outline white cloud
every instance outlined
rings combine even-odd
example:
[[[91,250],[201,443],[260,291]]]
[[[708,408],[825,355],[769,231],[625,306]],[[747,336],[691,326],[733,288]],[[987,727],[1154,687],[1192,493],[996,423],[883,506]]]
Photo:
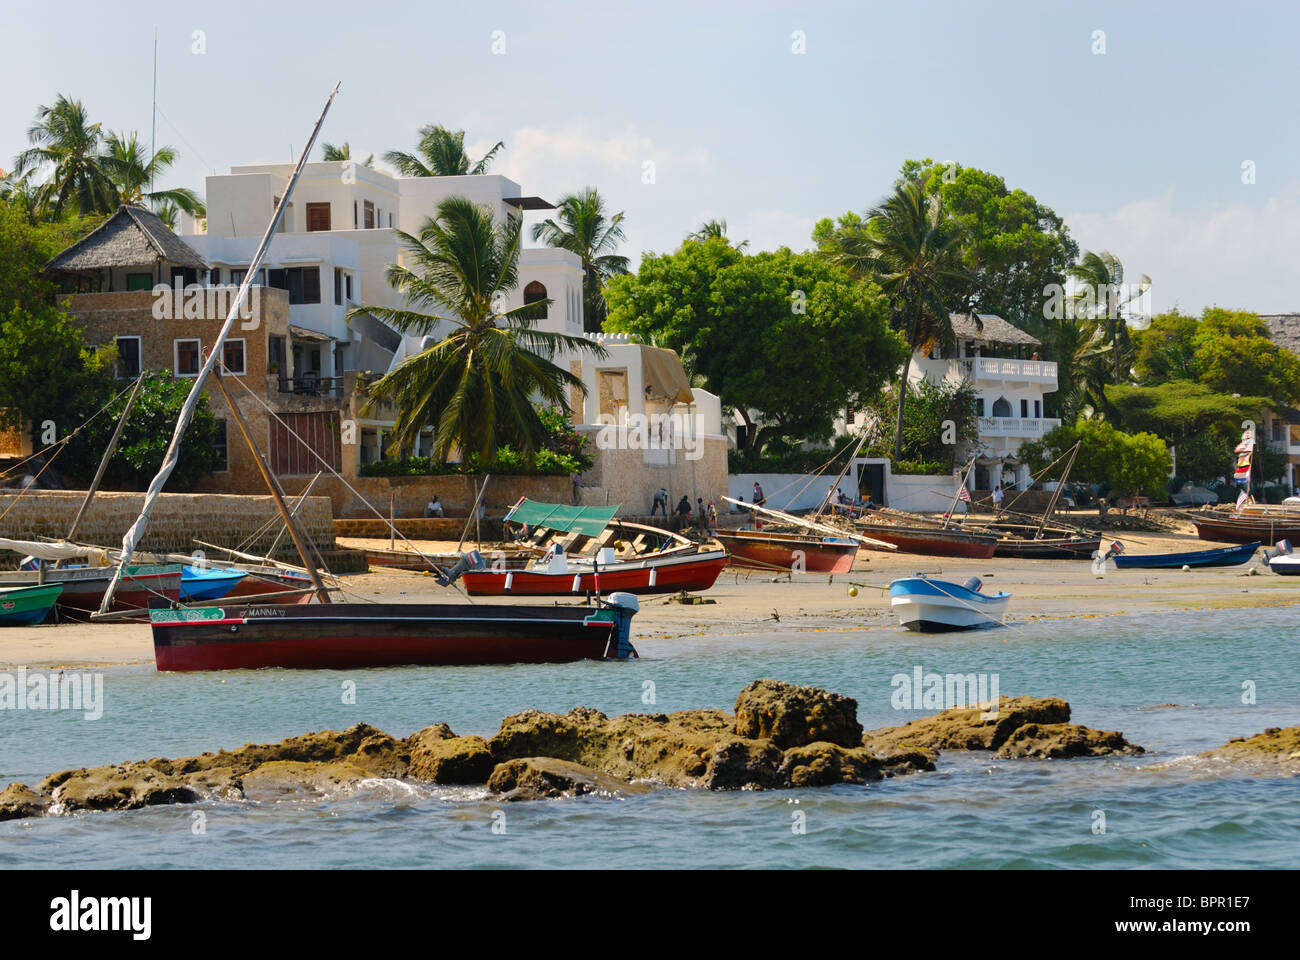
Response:
[[[1188,210],[1178,208],[1172,189],[1160,197],[1134,202],[1107,213],[1079,212],[1066,217],[1070,230],[1082,249],[1108,249],[1122,260],[1129,280],[1145,273],[1152,277],[1152,306],[1157,313],[1177,305],[1185,312],[1196,313],[1209,304],[1268,313],[1300,310],[1300,288],[1293,280],[1296,250],[1300,248],[1300,184],[1288,184],[1259,206],[1240,201]],[[1242,185],[1243,192],[1261,188]]]

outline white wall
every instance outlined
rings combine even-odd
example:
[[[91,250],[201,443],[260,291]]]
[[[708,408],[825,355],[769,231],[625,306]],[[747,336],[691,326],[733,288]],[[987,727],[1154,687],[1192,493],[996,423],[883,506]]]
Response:
[[[958,484],[951,476],[934,476],[897,474],[887,471],[885,479],[886,506],[905,511],[928,513],[942,513],[949,509]]]
[[[744,498],[746,503],[753,502],[753,482],[759,482],[766,498],[765,506],[771,509],[786,511],[816,509],[824,502],[828,489],[836,475],[816,477],[804,474],[743,473],[728,475],[728,495],[734,499]],[[855,496],[857,489],[856,478],[852,469],[840,482],[839,486],[848,496]]]

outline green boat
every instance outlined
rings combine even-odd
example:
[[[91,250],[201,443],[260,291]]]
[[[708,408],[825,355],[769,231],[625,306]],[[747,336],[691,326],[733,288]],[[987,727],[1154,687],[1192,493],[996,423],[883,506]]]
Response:
[[[9,588],[0,588],[0,626],[36,625],[42,622],[62,593],[64,586],[60,583],[47,584]]]

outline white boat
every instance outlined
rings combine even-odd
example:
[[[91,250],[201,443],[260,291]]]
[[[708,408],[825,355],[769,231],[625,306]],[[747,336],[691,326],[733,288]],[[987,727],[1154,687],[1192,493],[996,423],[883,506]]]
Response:
[[[913,577],[896,579],[890,583],[891,606],[903,627],[920,632],[934,632],[973,629],[1001,625],[1011,593],[985,594],[981,592],[982,582],[978,577],[971,577],[964,585],[932,578],[919,574]]]
[[[1264,561],[1273,572],[1282,575],[1300,575],[1300,557],[1293,553],[1290,542],[1284,539],[1277,542],[1274,547],[1264,549],[1263,554]]]

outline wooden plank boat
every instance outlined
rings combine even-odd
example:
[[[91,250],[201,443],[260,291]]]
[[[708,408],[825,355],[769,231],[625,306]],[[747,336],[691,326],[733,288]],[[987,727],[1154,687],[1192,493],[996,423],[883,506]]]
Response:
[[[42,623],[47,617],[62,591],[64,586],[60,583],[48,584],[0,589],[0,626],[28,626]]]
[[[210,600],[217,599],[225,596],[247,576],[246,571],[233,568],[207,568],[194,565],[182,566],[182,579],[180,597],[181,601]]]
[[[985,559],[993,557],[999,539],[996,535],[950,528],[945,529],[940,526],[909,526],[857,521],[854,525],[872,537],[895,545],[899,551],[932,556],[964,557]]]
[[[1262,544],[1257,541],[1238,546],[1199,551],[1148,555],[1120,554],[1113,556],[1113,562],[1117,568],[1153,568],[1212,567],[1240,565],[1249,561]]]
[[[127,565],[111,609],[116,610],[142,609],[148,607],[151,601],[164,600],[179,601],[182,574],[180,564],[159,565]],[[57,602],[60,613],[79,618],[98,609],[115,571],[113,567],[81,567],[46,567],[43,578],[45,583],[61,583],[64,589]],[[42,578],[38,570],[0,571],[0,589],[36,585]]]
[[[278,667],[297,669],[352,669],[405,665],[457,665],[570,662],[586,659],[624,659],[637,654],[629,639],[631,621],[639,606],[634,596],[616,593],[601,605],[563,606],[333,603],[329,604],[233,606],[150,610],[150,618],[158,671],[190,671]]]
[[[1271,544],[1283,539],[1300,540],[1300,515],[1249,515],[1239,514],[1215,516],[1208,514],[1183,514],[1194,523],[1199,538],[1209,541],[1232,543],[1242,543],[1259,542]]]
[[[240,567],[247,575],[222,597],[227,601],[239,599],[249,603],[292,604],[312,602],[313,587],[309,576],[304,572],[274,567],[244,564]],[[285,595],[296,590],[295,595]],[[262,599],[266,595],[271,595],[266,599]]]
[[[1003,536],[998,539],[993,556],[998,557],[1028,559],[1090,559],[1093,553],[1100,549],[1101,537],[1058,537],[1038,539],[1028,539],[1011,536]]]
[[[672,552],[622,560],[614,558],[612,549],[610,561],[590,561],[558,554],[551,558],[522,566],[498,562],[482,570],[465,572],[460,579],[471,596],[514,595],[536,596],[583,595],[597,592],[597,578],[601,590],[643,594],[672,593],[710,589],[728,562],[730,554],[724,549],[685,552]]]
[[[1011,595],[1007,593],[985,594],[979,591],[982,584],[979,578],[972,577],[964,585],[918,575],[892,581],[890,585],[891,608],[898,617],[902,626],[918,632],[938,632],[973,629],[1000,625]]]
[[[835,574],[850,572],[859,547],[859,541],[846,538],[777,532],[736,530],[716,533],[716,537],[731,553],[730,563],[737,566],[762,569],[776,569]]]

